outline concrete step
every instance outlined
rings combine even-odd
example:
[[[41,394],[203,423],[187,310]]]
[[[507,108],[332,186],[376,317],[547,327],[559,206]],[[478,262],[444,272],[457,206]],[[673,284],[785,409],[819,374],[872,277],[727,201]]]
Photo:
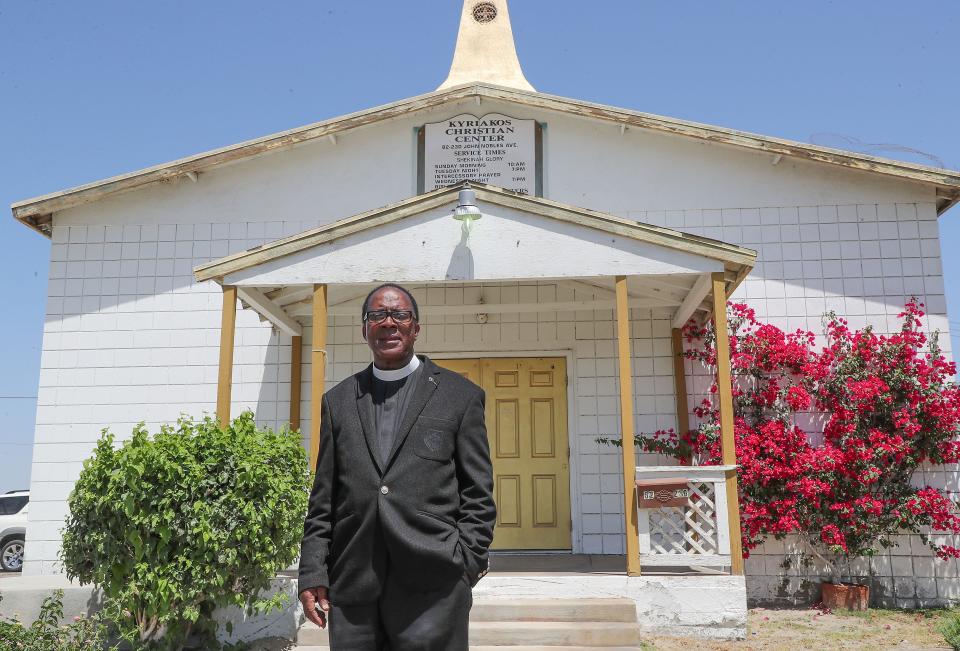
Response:
[[[328,629],[320,629],[317,625],[307,620],[299,629],[296,640],[299,647],[305,645],[309,647],[329,648]]]
[[[620,646],[616,647],[604,646],[541,646],[519,645],[503,646],[478,646],[470,645],[470,651],[641,651],[639,647],[635,646]]]
[[[639,629],[637,623],[613,622],[589,622],[549,621],[545,622],[509,621],[505,622],[472,622],[470,628],[470,641],[476,646],[514,646],[521,645],[560,646],[592,646],[596,647],[637,646],[640,640]]]
[[[634,646],[626,647],[562,646],[531,646],[527,645],[517,646],[475,646],[471,645],[469,651],[640,651],[639,647]],[[298,645],[291,651],[329,651],[329,647],[325,646],[310,646]]]
[[[617,647],[636,647],[640,640],[639,629],[636,623],[621,622],[565,621],[473,621],[470,625],[470,639],[474,646],[508,646],[512,648],[519,646],[545,646],[602,648]],[[324,648],[328,646],[328,632],[307,621],[299,630],[296,643],[301,646],[315,646]]]
[[[511,621],[529,621],[624,622],[633,623],[637,622],[635,602],[628,599],[522,599],[482,600],[478,599],[474,603],[471,612],[471,622],[492,621],[496,622]]]
[[[565,649],[616,648],[636,648],[640,641],[634,601],[627,599],[527,599],[476,599],[471,611],[470,634],[471,643],[478,649],[507,646],[516,651],[525,648],[549,651],[553,646]],[[305,648],[313,646],[326,649],[328,643],[328,632],[307,621],[301,626],[297,638],[298,644]]]

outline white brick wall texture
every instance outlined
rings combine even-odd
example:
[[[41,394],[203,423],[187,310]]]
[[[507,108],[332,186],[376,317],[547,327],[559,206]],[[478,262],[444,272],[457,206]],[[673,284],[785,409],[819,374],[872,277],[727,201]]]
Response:
[[[221,293],[216,283],[194,284],[191,269],[200,263],[319,225],[316,221],[54,226],[32,476],[32,499],[26,574],[58,573],[57,554],[68,494],[102,427],[109,427],[122,440],[140,420],[154,430],[183,413],[213,412],[216,390]],[[941,345],[950,350],[936,216],[933,204],[796,206],[672,211],[624,211],[623,216],[757,249],[758,264],[736,295],[756,309],[759,317],[782,327],[820,330],[820,314],[834,309],[857,327],[871,322],[880,331],[890,331],[907,297],[915,295],[927,304],[929,328],[942,330]],[[426,317],[419,346],[429,354],[502,352],[570,354],[572,362],[568,371],[574,392],[570,415],[575,552],[623,554],[624,517],[618,450],[594,443],[596,435],[619,433],[613,312],[596,312],[492,314],[482,326],[471,316]],[[289,413],[290,340],[246,310],[238,317],[232,410],[254,409],[261,424],[280,427]],[[633,310],[632,321],[635,419],[640,432],[676,426],[668,311]],[[933,560],[914,538],[904,536],[902,546],[859,567],[872,569],[883,602],[907,607],[960,599],[957,563]],[[791,541],[757,549],[748,561],[748,591],[755,602],[810,600],[818,568],[782,569],[784,554],[797,552]],[[525,302],[591,298],[564,285],[521,283],[492,286],[433,287],[415,292],[422,305],[473,302],[481,290],[487,302]],[[338,382],[370,361],[355,317],[332,317],[329,336],[328,383]],[[956,489],[960,479],[956,469],[929,469],[926,481]],[[703,396],[710,381],[688,367],[691,406]],[[304,368],[303,432],[309,432],[309,370]],[[309,349],[305,344],[303,360],[309,366]]]

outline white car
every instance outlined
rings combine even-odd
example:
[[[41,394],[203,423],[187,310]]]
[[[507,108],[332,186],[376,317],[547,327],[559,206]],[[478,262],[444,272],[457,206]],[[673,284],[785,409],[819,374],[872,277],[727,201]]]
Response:
[[[23,490],[17,490],[0,495],[0,571],[20,571],[23,565],[29,496],[29,491]]]

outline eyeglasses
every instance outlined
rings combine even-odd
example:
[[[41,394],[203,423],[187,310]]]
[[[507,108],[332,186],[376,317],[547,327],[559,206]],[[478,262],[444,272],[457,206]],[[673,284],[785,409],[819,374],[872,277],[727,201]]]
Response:
[[[414,317],[413,312],[408,310],[370,310],[364,316],[362,320],[373,323],[380,323],[386,320],[388,316],[392,318],[395,323],[402,324],[410,322]]]

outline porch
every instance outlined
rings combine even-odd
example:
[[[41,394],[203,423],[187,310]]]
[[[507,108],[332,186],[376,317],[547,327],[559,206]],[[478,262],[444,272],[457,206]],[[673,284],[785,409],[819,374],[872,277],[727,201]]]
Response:
[[[744,578],[705,568],[666,567],[645,569],[642,576],[628,577],[624,572],[626,557],[617,555],[551,554],[492,552],[491,571],[474,589],[474,610],[471,617],[471,638],[474,644],[509,648],[522,642],[559,648],[590,637],[591,648],[636,646],[631,636],[658,635],[724,640],[745,638],[747,610],[744,598]],[[298,631],[298,643],[306,648],[316,646],[322,648],[327,644],[327,633],[305,622]]]
[[[474,589],[474,599],[481,603],[505,603],[529,600],[541,604],[544,613],[549,612],[552,604],[575,598],[586,613],[590,604],[626,600],[633,603],[639,635],[691,636],[706,639],[741,639],[745,638],[747,613],[744,577],[727,573],[715,568],[674,566],[646,567],[640,576],[627,576],[624,571],[628,561],[625,556],[611,555],[554,554],[550,555],[495,553],[491,559],[492,570]]]
[[[552,545],[566,554],[495,556],[493,570],[477,588],[478,598],[588,593],[635,599],[639,613],[656,610],[666,621],[686,611],[685,603],[699,603],[687,621],[733,621],[710,610],[711,606],[732,601],[708,596],[731,590],[740,606],[724,612],[746,612],[737,502],[728,344],[725,337],[725,300],[753,266],[754,252],[714,241],[484,186],[457,186],[430,193],[197,267],[197,281],[214,280],[224,287],[217,414],[222,421],[230,418],[237,301],[291,340],[289,424],[309,430],[312,462],[317,450],[320,399],[329,372],[335,381],[361,368],[360,303],[371,287],[387,280],[403,283],[419,298],[425,337],[416,350],[441,358],[565,357],[568,362],[564,440],[551,453],[569,453],[570,481],[558,493],[572,504],[567,548]],[[664,467],[663,475],[691,486],[685,505],[638,511],[636,484],[639,469],[631,435],[625,436],[619,459],[619,489],[602,497],[617,496],[620,506],[603,506],[603,555],[584,554],[597,549],[588,543],[591,515],[580,496],[589,473],[572,467],[594,454],[609,461],[611,451],[597,451],[592,439],[599,433],[650,431],[634,423],[647,417],[643,376],[634,371],[642,344],[665,345],[671,364],[670,420],[679,431],[688,428],[688,401],[679,330],[689,318],[712,318],[719,323],[720,410],[725,467],[712,469],[710,496],[696,488],[690,467]],[[607,360],[613,427],[583,425],[591,416],[578,404],[588,391],[578,379]],[[580,325],[591,333],[592,362],[581,349]],[[620,532],[607,534],[610,509],[619,509]],[[346,364],[332,359],[339,347],[353,351]],[[711,502],[711,513],[687,514],[706,503]],[[456,331],[457,337],[430,337],[437,331]],[[449,218],[469,215],[462,225]],[[679,602],[668,595],[690,593]],[[301,403],[311,411],[301,419]],[[495,325],[497,337],[486,336]]]
[[[747,607],[744,597],[744,578],[704,568],[673,567],[645,570],[642,576],[629,577],[623,572],[627,558],[616,555],[554,554],[520,554],[494,551],[491,558],[491,571],[474,589],[474,608],[471,615],[471,639],[475,645],[502,648],[525,643],[559,648],[589,641],[591,648],[634,648],[646,636],[659,635],[721,640],[742,639],[746,636]],[[327,633],[305,622],[299,629],[297,641],[305,648],[327,645]]]

